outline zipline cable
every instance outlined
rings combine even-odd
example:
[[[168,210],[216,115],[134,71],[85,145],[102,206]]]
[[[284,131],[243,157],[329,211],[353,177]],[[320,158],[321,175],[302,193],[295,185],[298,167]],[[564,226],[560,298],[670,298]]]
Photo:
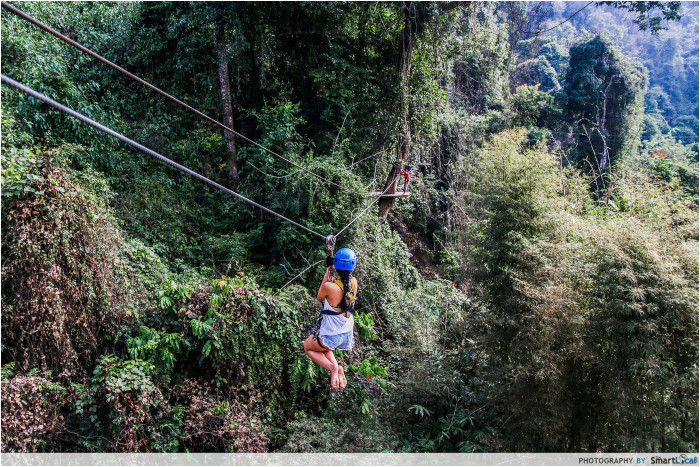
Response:
[[[351,163],[349,167],[351,168],[352,167],[362,162],[371,158],[380,155],[382,155],[386,152],[383,150],[378,152],[359,160]]]
[[[12,13],[29,22],[105,64],[113,68],[176,103],[188,109],[201,117],[261,149],[276,157],[281,159],[291,164],[315,177],[328,183],[340,189],[350,192],[351,190],[307,169],[304,167],[267,148],[218,121],[210,117],[171,95],[105,58],[64,35],[36,19],[28,15],[14,6],[3,1],[0,5]]]
[[[325,240],[327,236],[321,234],[292,220],[221,185],[186,167],[171,160],[111,129],[41,94],[2,74],[1,77],[1,82],[17,89],[101,131],[106,133],[139,150],[173,167],[203,181],[232,195],[262,210],[280,218],[296,226]]]
[[[275,296],[290,284],[311,268],[326,260],[320,260],[312,264],[303,270],[293,278],[283,285],[279,290]]]

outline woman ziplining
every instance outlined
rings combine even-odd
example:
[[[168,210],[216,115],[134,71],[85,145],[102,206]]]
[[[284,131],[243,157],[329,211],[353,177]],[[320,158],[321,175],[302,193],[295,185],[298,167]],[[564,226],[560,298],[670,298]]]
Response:
[[[317,300],[323,305],[316,325],[311,331],[304,344],[304,350],[311,360],[331,372],[331,386],[337,389],[346,387],[347,383],[343,367],[339,365],[333,353],[334,349],[348,351],[353,348],[354,306],[358,288],[358,282],[352,275],[357,263],[356,254],[351,248],[341,248],[334,257],[329,256],[327,262],[327,268],[317,294]],[[335,280],[334,273],[338,273],[339,279]]]

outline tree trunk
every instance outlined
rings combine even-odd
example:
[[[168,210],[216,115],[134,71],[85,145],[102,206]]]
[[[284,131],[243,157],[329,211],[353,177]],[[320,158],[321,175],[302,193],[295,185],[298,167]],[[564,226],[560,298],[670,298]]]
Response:
[[[397,151],[397,159],[388,176],[382,191],[387,190],[387,194],[395,193],[400,171],[410,159],[410,143],[411,137],[409,100],[408,102],[409,81],[412,63],[413,41],[417,26],[417,19],[413,15],[413,3],[409,3],[405,8],[405,23],[402,38],[402,44],[399,68],[400,104],[402,123],[402,131],[398,138]],[[394,198],[386,198],[379,201],[379,217],[384,220],[393,206]]]
[[[229,128],[234,129],[234,122],[228,64],[228,58],[226,54],[225,33],[224,25],[218,24],[216,30],[216,50],[218,66],[218,73],[219,89],[223,113],[223,123]],[[227,130],[223,131],[228,156],[228,176],[231,182],[234,186],[238,184],[239,178],[236,159],[236,144],[234,134]]]
[[[603,99],[603,108],[602,119],[599,123],[599,129],[600,135],[603,141],[603,152],[601,158],[600,165],[599,163],[601,174],[607,165],[609,156],[608,151],[607,142],[603,134],[606,129],[607,105],[608,93],[609,89],[613,83],[613,78],[611,77],[610,81],[606,87],[604,91],[600,91],[602,95]]]
[[[402,33],[401,54],[398,68],[399,74],[399,100],[402,124],[401,132],[398,137],[397,150],[397,159],[388,176],[382,191],[387,190],[387,194],[395,193],[400,171],[410,161],[411,131],[410,122],[411,112],[409,102],[409,80],[411,75],[413,47],[415,38],[421,34],[433,14],[437,12],[446,12],[461,6],[467,2],[455,1],[451,2],[438,2],[434,4],[426,2],[403,2],[404,16],[404,28]],[[379,201],[379,217],[385,220],[393,204],[394,198],[386,198]]]

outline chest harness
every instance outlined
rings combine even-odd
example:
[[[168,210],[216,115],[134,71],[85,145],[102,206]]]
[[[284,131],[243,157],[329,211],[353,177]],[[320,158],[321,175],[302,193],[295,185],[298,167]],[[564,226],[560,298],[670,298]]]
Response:
[[[354,291],[352,289],[352,284],[349,291],[345,291],[343,282],[338,279],[332,282],[339,286],[344,293],[343,301],[339,305],[344,311],[338,312],[334,310],[322,309],[321,311],[321,315],[343,315],[346,313],[354,313],[355,295]]]

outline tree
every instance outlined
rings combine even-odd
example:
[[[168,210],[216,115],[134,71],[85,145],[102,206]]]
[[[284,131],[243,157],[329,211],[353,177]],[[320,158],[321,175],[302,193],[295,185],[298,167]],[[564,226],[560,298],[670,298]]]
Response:
[[[522,84],[535,85],[539,84],[542,91],[551,93],[555,93],[561,90],[560,80],[563,76],[568,59],[567,50],[560,45],[556,39],[535,37],[530,39],[519,42],[517,47],[518,61],[511,72],[511,85],[515,87]]]
[[[411,76],[415,43],[423,33],[429,21],[435,16],[452,10],[460,6],[460,2],[446,2],[442,3],[422,2],[409,2],[402,4],[401,10],[404,24],[400,40],[400,51],[397,65],[398,77],[398,93],[399,125],[397,140],[397,160],[390,170],[383,190],[390,194],[395,193],[400,171],[409,161],[411,157],[411,141],[412,137],[411,118],[412,110],[409,101],[409,84]],[[379,201],[379,217],[384,219],[393,205],[394,198],[384,198]]]
[[[630,153],[638,146],[642,129],[643,101],[647,86],[647,78],[644,68],[639,64],[624,57],[619,49],[607,37],[598,35],[591,38],[582,40],[571,47],[569,66],[564,85],[566,97],[565,111],[576,138],[576,159],[599,175],[611,164],[626,153]]]
[[[635,21],[641,31],[650,30],[652,34],[658,34],[659,31],[665,29],[664,22],[679,20],[681,17],[680,13],[681,1],[662,2],[654,1],[641,1],[637,2],[621,1],[603,1],[596,4],[610,5],[616,8],[624,9],[637,14]]]
[[[229,128],[234,129],[234,122],[232,100],[230,86],[229,67],[226,43],[226,24],[221,17],[216,23],[216,53],[218,76],[219,89],[223,114],[223,123]],[[228,164],[229,170],[228,175],[234,185],[238,183],[239,178],[236,160],[236,144],[234,136],[230,131],[224,129],[224,137],[226,141],[226,148],[229,155]]]

